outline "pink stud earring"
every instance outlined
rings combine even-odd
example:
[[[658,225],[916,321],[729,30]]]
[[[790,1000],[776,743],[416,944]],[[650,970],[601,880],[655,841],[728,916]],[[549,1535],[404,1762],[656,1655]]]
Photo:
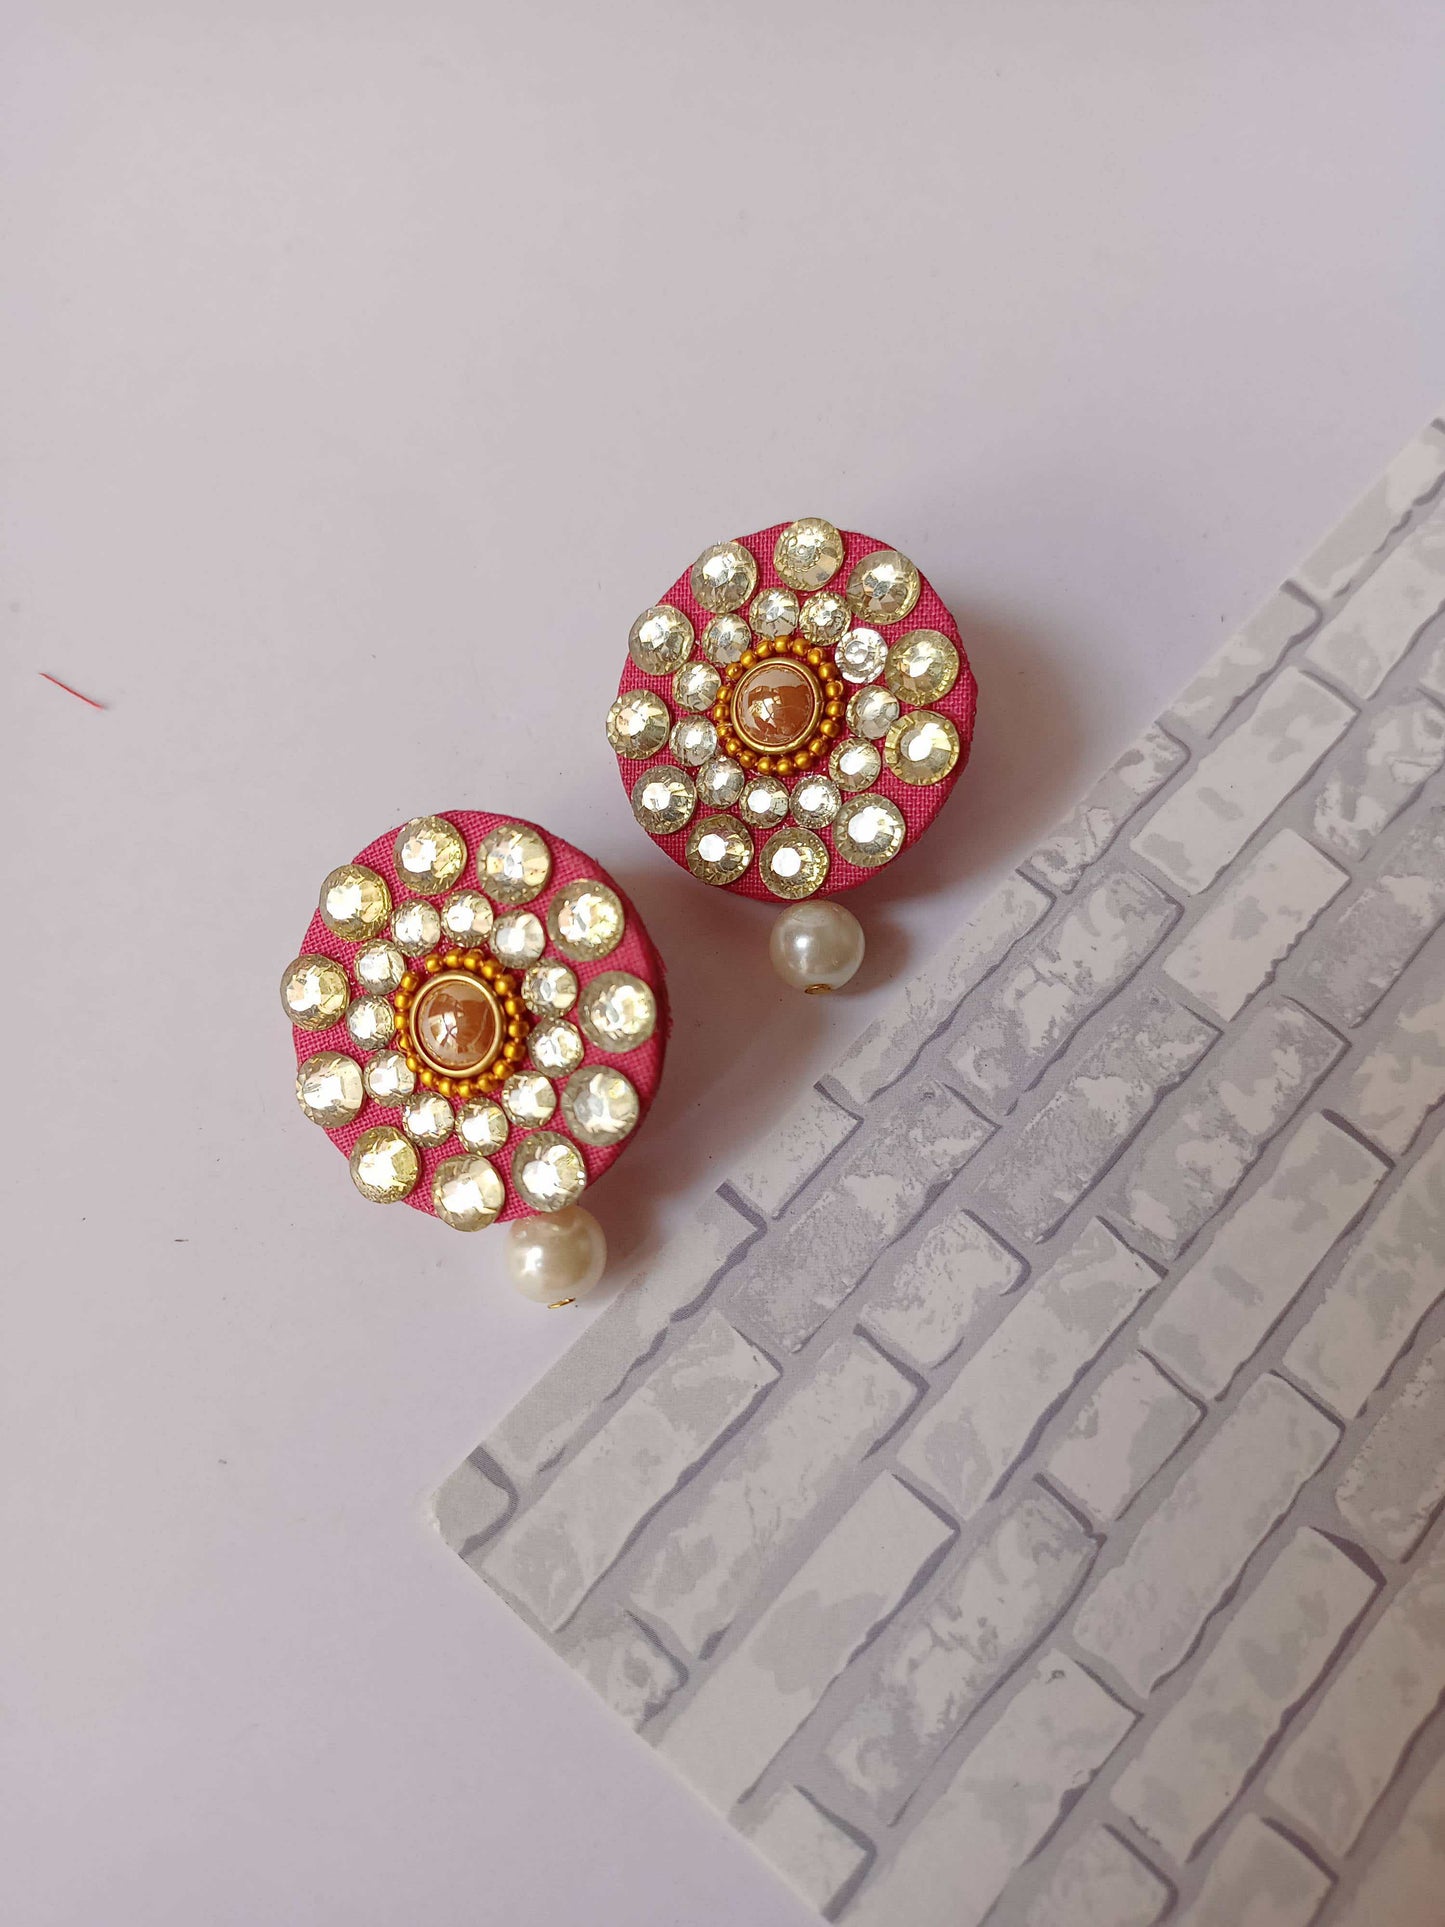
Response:
[[[606,1260],[604,1233],[580,1200],[622,1151],[646,1115],[661,1076],[669,1023],[663,966],[638,914],[606,872],[572,845],[531,823],[470,810],[417,818],[379,838],[327,876],[299,953],[282,974],[281,999],[295,1036],[298,1106],[348,1158],[354,1187],[372,1203],[402,1202],[460,1232],[509,1221],[508,1266],[523,1295],[553,1306],[573,1303],[598,1283]]]
[[[864,932],[848,910],[826,899],[862,883],[908,848],[931,824],[968,759],[978,692],[953,616],[914,564],[898,551],[814,517],[711,546],[631,628],[626,666],[606,726],[636,818],[657,844],[702,882],[737,894],[785,902],[769,941],[774,965],[785,981],[811,993],[838,989],[854,975],[864,955]]]

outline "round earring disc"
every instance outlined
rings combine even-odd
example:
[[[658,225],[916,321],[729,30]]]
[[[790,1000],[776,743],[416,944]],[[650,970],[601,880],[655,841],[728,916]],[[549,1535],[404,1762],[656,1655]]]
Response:
[[[635,907],[600,864],[552,832],[512,817],[464,810],[420,817],[373,840],[346,866],[326,866],[332,914],[314,913],[282,981],[282,1002],[293,1022],[300,1109],[349,1159],[356,1188],[374,1202],[401,1201],[458,1229],[509,1219],[556,1207],[544,1189],[518,1187],[517,1152],[537,1125],[510,1117],[500,1093],[549,1085],[546,1131],[568,1148],[560,1154],[572,1190],[589,1188],[636,1136],[660,1082],[669,1027],[664,967]],[[388,892],[392,919],[412,905],[408,927],[440,929],[431,947],[381,956],[372,918],[338,916],[339,888],[359,872],[369,879],[378,914]],[[563,1097],[569,1086],[591,1089],[604,1074],[633,1094],[609,1129],[573,1131]],[[465,938],[453,934],[440,912],[459,891],[468,898]],[[415,876],[398,869],[398,849],[409,852]],[[350,1029],[347,1011],[370,998]]]
[[[914,562],[887,543],[807,517],[706,547],[619,644],[624,667],[606,730],[633,813],[651,837],[673,860],[710,886],[765,900],[795,887],[762,852],[790,815],[812,835],[806,880],[819,897],[850,889],[889,865],[930,826],[968,761],[978,692],[956,621]],[[795,791],[820,779],[878,808],[837,810],[827,822]],[[777,792],[777,806],[759,813],[751,800],[764,789]],[[638,623],[645,639],[664,635],[668,648],[638,646]],[[868,838],[848,835],[852,823],[872,831]]]

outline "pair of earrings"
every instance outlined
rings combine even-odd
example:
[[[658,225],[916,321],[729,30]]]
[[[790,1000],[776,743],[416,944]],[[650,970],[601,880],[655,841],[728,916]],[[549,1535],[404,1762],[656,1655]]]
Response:
[[[523,1295],[554,1307],[573,1303],[600,1282],[607,1252],[600,1225],[578,1202],[641,1125],[660,1082],[669,1024],[664,968],[637,912],[600,865],[547,829],[515,819],[466,810],[414,818],[327,875],[300,953],[285,970],[280,995],[295,1036],[298,1105],[347,1155],[356,1190],[375,1203],[405,1202],[463,1232],[509,1221],[508,1268]],[[806,992],[841,988],[861,964],[865,940],[855,917],[830,899],[890,863],[929,826],[969,755],[977,692],[953,617],[908,557],[814,517],[712,546],[632,625],[620,687],[605,724],[636,819],[657,844],[705,885],[784,904],[769,943],[778,974]]]

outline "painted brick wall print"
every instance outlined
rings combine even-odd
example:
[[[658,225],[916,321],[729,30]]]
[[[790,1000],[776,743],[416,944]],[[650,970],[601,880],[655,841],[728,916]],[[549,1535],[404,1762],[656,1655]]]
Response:
[[[1435,423],[950,943],[730,1175],[687,1234],[640,1275],[436,1495],[436,1521],[447,1541],[823,1915],[864,1927],[1438,1927],[1445,1918],[1445,525],[1445,424]]]

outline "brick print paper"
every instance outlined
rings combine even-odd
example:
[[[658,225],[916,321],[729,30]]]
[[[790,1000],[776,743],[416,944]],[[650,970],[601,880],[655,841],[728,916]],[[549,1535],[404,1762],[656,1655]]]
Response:
[[[1445,425],[1437,421],[837,1063],[451,1479],[435,1505],[444,1538],[819,1911],[860,1927],[1439,1927],[1445,1868],[1445,930]]]

